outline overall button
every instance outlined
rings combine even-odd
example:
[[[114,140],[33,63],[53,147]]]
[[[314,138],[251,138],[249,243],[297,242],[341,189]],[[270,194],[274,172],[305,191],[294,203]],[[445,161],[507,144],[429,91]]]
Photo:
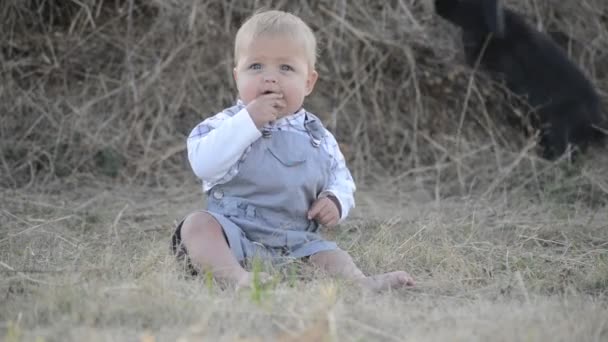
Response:
[[[218,200],[222,199],[224,196],[224,194],[222,190],[215,190],[213,193],[213,197]]]

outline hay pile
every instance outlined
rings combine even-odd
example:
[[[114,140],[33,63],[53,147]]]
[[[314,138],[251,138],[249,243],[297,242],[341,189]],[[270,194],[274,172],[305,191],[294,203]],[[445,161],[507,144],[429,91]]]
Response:
[[[473,80],[470,69],[463,66],[457,31],[432,13],[432,1],[407,0],[391,1],[236,1],[202,0],[5,0],[0,3],[0,110],[3,119],[0,128],[0,185],[19,188],[74,176],[107,177],[152,184],[167,184],[193,179],[185,157],[185,138],[194,124],[234,102],[235,92],[231,76],[233,37],[240,23],[258,7],[277,8],[296,12],[317,32],[321,45],[318,87],[305,105],[323,118],[343,146],[351,167],[359,181],[390,175],[431,186],[439,179],[458,180],[446,192],[470,189],[471,183],[491,185],[498,175],[518,169],[529,170],[535,163],[528,140],[512,122],[517,117],[513,102],[501,88],[479,75]],[[532,22],[553,33],[590,76],[604,97],[608,84],[608,4],[604,1],[512,0],[507,3],[525,13]],[[530,171],[512,179],[513,183],[530,176]]]

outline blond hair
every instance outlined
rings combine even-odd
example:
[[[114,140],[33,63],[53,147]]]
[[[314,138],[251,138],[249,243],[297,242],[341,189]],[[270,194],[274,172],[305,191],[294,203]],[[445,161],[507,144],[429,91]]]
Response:
[[[257,12],[246,20],[238,30],[235,38],[234,53],[234,59],[237,64],[243,44],[250,42],[263,34],[287,34],[298,40],[302,43],[310,66],[314,69],[317,56],[317,44],[315,36],[311,28],[301,19],[293,14],[277,10],[270,10],[266,11]]]

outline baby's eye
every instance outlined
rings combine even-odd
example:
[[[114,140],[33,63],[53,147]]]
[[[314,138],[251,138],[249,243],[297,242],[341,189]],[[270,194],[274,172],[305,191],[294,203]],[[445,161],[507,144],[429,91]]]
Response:
[[[256,70],[262,69],[261,68],[261,64],[259,63],[254,63],[249,66],[249,69]]]
[[[286,64],[280,66],[282,72],[283,71],[290,71],[295,70],[289,65],[284,65]]]

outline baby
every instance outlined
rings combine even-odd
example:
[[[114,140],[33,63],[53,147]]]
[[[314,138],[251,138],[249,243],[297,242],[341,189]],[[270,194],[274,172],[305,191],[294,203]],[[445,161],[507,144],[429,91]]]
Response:
[[[335,242],[325,240],[317,233],[320,225],[332,227],[345,219],[354,204],[355,185],[336,140],[316,116],[302,108],[304,98],[312,92],[318,77],[315,67],[316,57],[316,39],[311,29],[298,17],[289,13],[274,10],[256,13],[240,27],[235,40],[235,67],[233,71],[239,98],[236,104],[203,121],[192,130],[187,141],[188,156],[193,172],[203,181],[203,189],[208,195],[208,210],[191,213],[178,226],[172,238],[174,253],[187,257],[195,272],[202,270],[211,272],[216,279],[242,287],[252,286],[253,275],[242,266],[254,257],[275,261],[285,257],[304,259],[331,275],[348,279],[372,291],[414,285],[414,280],[408,273],[401,271],[371,276],[364,275],[347,252],[340,249]]]

